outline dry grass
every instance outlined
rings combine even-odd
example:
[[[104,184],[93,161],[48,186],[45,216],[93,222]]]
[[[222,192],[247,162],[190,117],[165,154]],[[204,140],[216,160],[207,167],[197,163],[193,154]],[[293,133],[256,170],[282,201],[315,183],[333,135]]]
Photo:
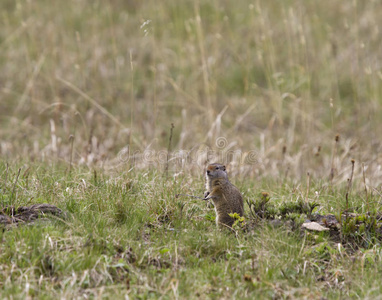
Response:
[[[69,161],[71,156],[74,164],[86,164],[90,167],[111,167],[121,160],[116,155],[127,146],[132,154],[149,149],[159,151],[167,148],[170,124],[175,123],[173,150],[195,151],[204,146],[212,150],[256,151],[258,165],[249,172],[251,176],[283,176],[282,163],[288,170],[288,176],[299,178],[308,172],[321,178],[330,174],[331,162],[330,156],[334,136],[340,133],[341,141],[334,162],[339,181],[343,181],[351,158],[366,165],[368,176],[376,186],[382,181],[379,172],[381,144],[378,138],[382,117],[380,113],[381,77],[379,55],[380,4],[376,1],[325,4],[295,2],[279,4],[273,1],[266,3],[211,3],[207,1],[187,1],[180,7],[169,0],[161,3],[112,1],[107,3],[101,2],[72,1],[46,6],[43,1],[4,2],[1,32],[1,132],[2,139],[0,151],[3,157]],[[216,139],[222,135],[228,140],[224,149],[215,147]],[[149,163],[136,155],[133,165],[146,168]],[[236,158],[224,157],[227,162],[231,161],[235,171],[243,162]],[[319,146],[322,150],[319,157],[313,156]],[[72,157],[70,136],[74,136]],[[356,168],[355,177],[360,176],[360,167]],[[202,156],[197,163],[205,165]],[[155,156],[156,165],[162,165]],[[172,170],[180,171],[177,164]]]
[[[127,260],[126,265],[131,271],[131,290],[143,297],[194,295],[192,280],[200,277],[201,294],[228,297],[234,289],[239,296],[261,295],[264,290],[267,297],[322,297],[321,290],[313,284],[320,278],[329,282],[324,293],[326,297],[342,295],[343,290],[347,297],[376,295],[379,287],[371,278],[380,271],[377,266],[370,267],[368,283],[351,285],[352,272],[363,275],[369,258],[380,262],[381,256],[378,244],[373,254],[362,252],[352,267],[344,266],[351,255],[318,243],[318,246],[307,245],[305,261],[290,254],[291,259],[282,274],[277,266],[285,263],[284,250],[292,252],[301,247],[301,240],[293,235],[282,241],[283,232],[270,233],[277,242],[256,246],[259,253],[240,252],[243,240],[224,245],[230,239],[219,233],[209,234],[209,213],[196,203],[187,204],[182,212],[171,196],[179,192],[199,194],[202,188],[200,176],[207,161],[227,162],[230,176],[247,197],[255,198],[259,191],[268,191],[278,204],[286,201],[316,201],[321,204],[320,212],[337,213],[350,206],[365,214],[366,211],[379,211],[382,196],[382,143],[378,133],[382,130],[380,29],[382,27],[382,4],[379,1],[338,1],[333,3],[315,1],[237,1],[184,0],[180,5],[177,1],[3,1],[0,3],[0,155],[2,158],[0,189],[2,205],[30,205],[33,202],[54,204],[73,214],[79,220],[69,220],[66,225],[60,223],[58,232],[52,228],[27,231],[10,244],[3,261],[12,256],[12,246],[20,250],[14,257],[15,261],[26,259],[21,253],[37,243],[28,239],[29,234],[37,240],[48,240],[43,234],[54,234],[57,243],[80,253],[83,245],[97,245],[94,257],[76,257],[80,266],[67,268],[63,266],[71,260],[49,244],[38,250],[49,252],[59,264],[52,263],[50,256],[40,257],[31,263],[36,269],[26,269],[22,262],[16,269],[32,277],[35,283],[19,276],[7,294],[32,295],[16,284],[32,284],[37,295],[54,295],[58,285],[62,288],[64,298],[111,295],[108,288],[126,281],[126,272],[118,265],[119,256],[129,256],[126,252],[133,239],[138,263]],[[187,241],[184,249],[171,238],[168,246],[157,241],[167,239],[161,231],[169,221]],[[218,257],[218,264],[202,272],[193,257]],[[237,286],[230,286],[231,291],[213,287],[220,280],[229,286],[230,277],[242,280],[242,271],[251,273]],[[0,282],[11,283],[12,266],[7,263],[0,271]],[[123,243],[126,253],[103,246],[106,240],[110,244]],[[132,211],[124,200],[143,200]],[[161,273],[158,280],[151,268],[171,270]],[[223,269],[233,271],[221,279],[216,276]],[[182,230],[192,221],[190,238]],[[264,261],[274,252],[272,269]],[[204,243],[212,244],[212,250],[195,240],[200,235]],[[188,280],[179,270],[191,270]],[[311,292],[302,289],[299,280],[311,288]],[[352,182],[347,184],[352,173],[352,159],[355,160]],[[168,169],[168,181],[162,181],[163,172]],[[260,241],[267,233],[254,233]],[[142,241],[151,245],[146,253]],[[235,265],[234,260],[245,261],[244,265]],[[257,272],[267,279],[257,280]],[[348,192],[349,199],[345,202],[344,195]],[[131,231],[122,226],[129,223]],[[140,232],[142,222],[147,226]],[[120,240],[124,233],[128,238]]]

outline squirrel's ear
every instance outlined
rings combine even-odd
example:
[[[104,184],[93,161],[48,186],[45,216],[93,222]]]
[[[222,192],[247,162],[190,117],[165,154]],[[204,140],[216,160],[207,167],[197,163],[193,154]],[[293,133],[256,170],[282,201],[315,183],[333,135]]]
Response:
[[[226,171],[226,167],[227,166],[223,165],[223,171]]]

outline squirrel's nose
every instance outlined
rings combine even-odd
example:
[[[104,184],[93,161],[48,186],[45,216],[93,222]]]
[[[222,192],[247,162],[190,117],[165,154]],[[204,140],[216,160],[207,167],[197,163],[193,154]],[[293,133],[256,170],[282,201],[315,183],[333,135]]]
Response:
[[[205,171],[207,172],[208,175],[210,172],[210,170]]]

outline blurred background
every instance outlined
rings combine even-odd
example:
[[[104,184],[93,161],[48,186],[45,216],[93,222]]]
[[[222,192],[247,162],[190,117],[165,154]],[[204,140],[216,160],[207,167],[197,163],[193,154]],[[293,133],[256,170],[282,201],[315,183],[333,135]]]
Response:
[[[355,176],[361,177],[363,168],[374,185],[382,183],[381,166],[382,94],[381,47],[382,3],[378,1],[228,1],[187,0],[139,1],[112,0],[103,1],[68,0],[64,1],[1,0],[0,7],[0,152],[2,160],[57,162],[107,170],[169,168],[172,172],[199,173],[206,162],[216,159],[216,153],[223,155],[219,159],[230,165],[231,172],[238,176],[303,178],[309,172],[313,176],[343,182],[349,176],[352,158],[356,160]]]

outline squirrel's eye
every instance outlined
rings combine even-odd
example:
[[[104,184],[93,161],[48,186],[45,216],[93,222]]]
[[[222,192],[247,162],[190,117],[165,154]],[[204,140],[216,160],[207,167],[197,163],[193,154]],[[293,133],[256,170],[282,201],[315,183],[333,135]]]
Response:
[[[216,167],[216,170],[220,169],[218,168],[220,167]]]

